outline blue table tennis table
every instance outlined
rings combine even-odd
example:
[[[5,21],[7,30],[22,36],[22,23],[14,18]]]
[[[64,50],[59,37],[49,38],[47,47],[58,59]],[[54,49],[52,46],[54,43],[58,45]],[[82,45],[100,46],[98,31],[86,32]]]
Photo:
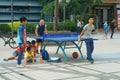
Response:
[[[81,51],[81,48],[84,40],[81,41],[80,45],[78,45],[75,41],[79,40],[78,39],[78,34],[76,33],[57,33],[55,34],[46,34],[42,36],[44,37],[40,37],[32,36],[29,38],[40,39],[41,39],[47,43],[44,43],[43,45],[43,49],[44,49],[52,42],[56,43],[58,47],[56,51],[56,54],[58,54],[58,52],[61,48],[63,55],[64,59],[67,60],[68,60],[68,58],[66,54],[65,49],[70,48],[77,48],[80,54],[82,59],[84,59]],[[69,47],[65,44],[68,42],[69,42],[73,43],[74,47]]]

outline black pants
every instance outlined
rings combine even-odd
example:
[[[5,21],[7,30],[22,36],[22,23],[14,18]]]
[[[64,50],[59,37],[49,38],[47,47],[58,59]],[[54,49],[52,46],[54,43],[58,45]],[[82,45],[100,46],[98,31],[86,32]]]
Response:
[[[80,34],[82,30],[82,27],[77,27],[77,33]]]
[[[110,28],[111,30],[111,34],[110,38],[113,38],[114,30],[114,28]]]

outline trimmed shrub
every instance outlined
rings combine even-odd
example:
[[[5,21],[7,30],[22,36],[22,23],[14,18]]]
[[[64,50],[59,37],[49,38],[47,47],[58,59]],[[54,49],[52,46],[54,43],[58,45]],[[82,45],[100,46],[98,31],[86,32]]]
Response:
[[[49,30],[53,30],[53,26],[55,26],[53,24],[55,23],[46,23],[48,31]]]
[[[8,24],[0,24],[0,31],[2,31],[4,33],[10,32],[11,30],[11,29]]]
[[[17,32],[17,30],[20,24],[20,21],[17,21],[13,22],[13,30],[16,34]],[[12,23],[8,23],[9,26],[12,30]]]
[[[73,32],[76,31],[76,23],[75,22],[70,20],[66,20],[64,24],[65,30],[68,30]]]
[[[26,29],[27,33],[34,33],[35,31],[36,25],[38,25],[34,23],[30,23],[26,25]]]
[[[63,32],[63,30],[68,31],[76,31],[76,23],[75,22],[70,20],[66,20],[65,22],[59,22],[58,25],[57,30],[60,31],[62,30]],[[53,30],[54,24],[55,23],[47,23],[47,29],[49,30]]]
[[[65,26],[63,22],[59,23],[58,24],[58,29],[59,31],[64,30],[66,30]]]

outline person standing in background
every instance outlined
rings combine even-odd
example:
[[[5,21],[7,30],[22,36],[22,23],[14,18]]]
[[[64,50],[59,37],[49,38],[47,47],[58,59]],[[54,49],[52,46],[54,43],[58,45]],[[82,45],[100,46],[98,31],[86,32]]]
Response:
[[[36,25],[35,34],[37,37],[41,37],[45,34],[43,33],[48,34],[47,27],[45,23],[44,24],[44,19],[42,17],[39,22],[40,23]],[[36,39],[36,53],[39,54],[38,48],[39,48],[40,45],[40,52],[42,52],[42,41],[43,43],[42,39]]]
[[[104,26],[104,34],[103,39],[107,39],[108,29],[108,24],[106,19],[104,22],[103,28]]]
[[[114,18],[110,24],[111,34],[110,38],[112,39],[113,38],[114,30],[116,26],[116,22],[115,24],[116,20]]]
[[[82,24],[80,20],[78,18],[77,23],[77,33],[80,34],[82,30]]]

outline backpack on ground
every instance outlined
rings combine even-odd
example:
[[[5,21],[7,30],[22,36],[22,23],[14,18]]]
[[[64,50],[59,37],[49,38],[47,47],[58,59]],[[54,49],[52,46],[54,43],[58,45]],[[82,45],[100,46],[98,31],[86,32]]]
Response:
[[[49,60],[49,55],[47,51],[46,50],[42,50],[42,54],[41,52],[42,56],[42,59],[45,60]]]

